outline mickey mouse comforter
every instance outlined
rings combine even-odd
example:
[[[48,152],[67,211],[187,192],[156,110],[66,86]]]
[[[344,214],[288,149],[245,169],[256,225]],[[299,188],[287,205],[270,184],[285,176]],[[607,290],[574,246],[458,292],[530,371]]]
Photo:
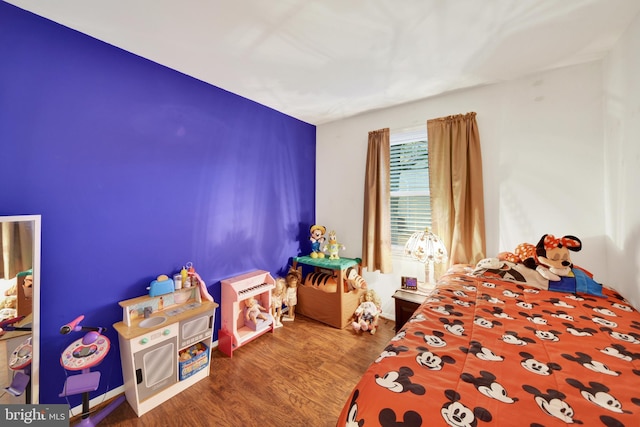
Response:
[[[602,297],[540,289],[495,277],[471,274],[469,269],[457,267],[441,278],[437,287],[371,365],[351,393],[336,425],[349,427],[388,426],[563,426],[574,424],[589,426],[640,426],[640,314],[613,290],[602,288]]]

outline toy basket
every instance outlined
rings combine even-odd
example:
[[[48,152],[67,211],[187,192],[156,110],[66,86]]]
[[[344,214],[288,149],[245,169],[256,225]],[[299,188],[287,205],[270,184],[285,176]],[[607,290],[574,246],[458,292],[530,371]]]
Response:
[[[180,351],[179,354],[179,378],[181,381],[186,379],[203,369],[208,365],[209,357],[209,349],[203,342],[199,342],[187,348]]]

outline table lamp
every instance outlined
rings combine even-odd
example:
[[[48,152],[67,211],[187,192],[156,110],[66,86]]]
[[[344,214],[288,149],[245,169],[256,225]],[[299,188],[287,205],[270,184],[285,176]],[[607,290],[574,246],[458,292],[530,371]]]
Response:
[[[413,233],[406,243],[404,250],[405,255],[425,264],[425,281],[431,286],[435,286],[434,269],[434,263],[444,263],[448,258],[447,250],[442,240],[427,228],[425,230]]]

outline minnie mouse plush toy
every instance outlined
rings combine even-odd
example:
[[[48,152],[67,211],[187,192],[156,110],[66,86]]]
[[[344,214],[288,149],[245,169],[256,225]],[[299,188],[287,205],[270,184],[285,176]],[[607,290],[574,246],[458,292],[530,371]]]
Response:
[[[577,293],[585,293],[602,296],[602,286],[592,279],[592,274],[582,268],[575,266],[571,260],[570,252],[579,252],[582,248],[582,243],[580,239],[572,235],[568,235],[558,238],[550,234],[544,234],[535,247],[535,254],[531,244],[527,249],[521,245],[515,252],[529,252],[525,255],[520,255],[525,265],[539,272],[545,279],[549,280],[549,290]]]

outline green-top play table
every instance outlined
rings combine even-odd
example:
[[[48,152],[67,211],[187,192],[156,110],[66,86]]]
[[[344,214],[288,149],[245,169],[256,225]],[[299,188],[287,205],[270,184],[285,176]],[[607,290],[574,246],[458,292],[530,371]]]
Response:
[[[296,312],[334,327],[342,329],[349,324],[355,310],[359,304],[359,299],[363,289],[349,290],[346,280],[351,269],[356,269],[358,274],[361,274],[361,258],[341,258],[333,261],[327,258],[313,258],[309,256],[293,257],[292,262],[293,268],[299,268],[298,263],[314,267],[314,273],[309,273],[298,288],[298,299],[296,307]],[[335,292],[326,292],[313,287],[309,279],[310,275],[327,274],[331,276],[328,280],[336,281]],[[319,269],[332,270],[332,274],[319,272]]]

